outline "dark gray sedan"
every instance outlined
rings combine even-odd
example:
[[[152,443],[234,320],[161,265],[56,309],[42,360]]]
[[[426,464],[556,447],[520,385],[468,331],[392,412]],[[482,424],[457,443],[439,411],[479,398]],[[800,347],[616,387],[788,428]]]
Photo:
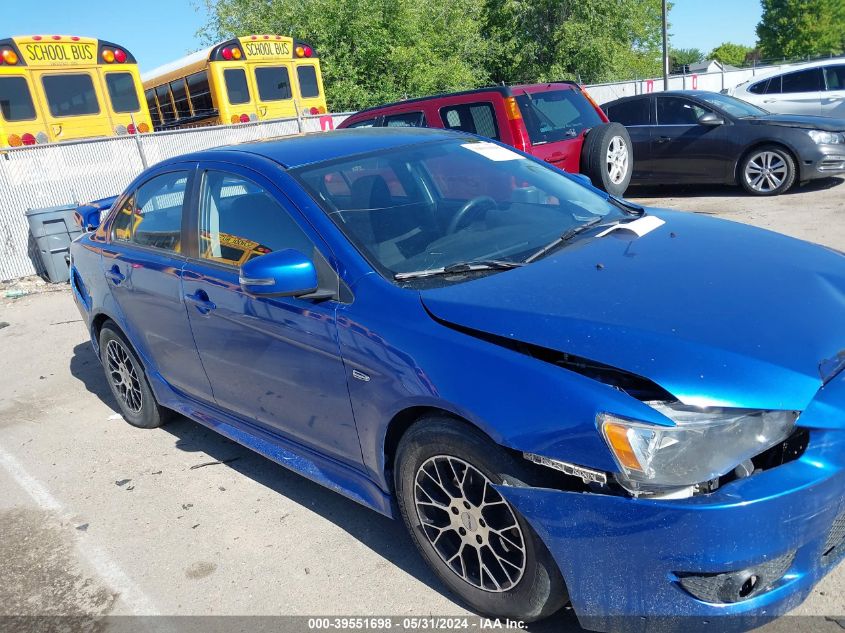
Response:
[[[629,132],[636,156],[631,184],[671,184],[704,183],[740,184],[753,195],[779,195],[796,183],[845,173],[845,120],[824,117],[772,114],[758,107],[730,96],[706,91],[668,91],[618,99],[602,106],[609,119],[624,125]]]

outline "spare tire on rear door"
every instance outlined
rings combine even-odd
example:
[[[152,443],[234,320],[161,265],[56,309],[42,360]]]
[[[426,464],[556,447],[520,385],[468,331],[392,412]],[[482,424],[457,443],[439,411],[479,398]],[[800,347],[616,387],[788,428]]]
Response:
[[[633,164],[633,153],[630,137],[625,127],[618,123],[612,122],[593,127],[585,136],[581,153],[580,172],[590,178],[593,185],[613,195],[620,196],[624,194],[631,180]]]

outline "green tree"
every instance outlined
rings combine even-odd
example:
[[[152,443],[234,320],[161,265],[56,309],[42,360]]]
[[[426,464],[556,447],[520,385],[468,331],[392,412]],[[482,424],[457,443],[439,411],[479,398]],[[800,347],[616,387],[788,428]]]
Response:
[[[746,56],[754,50],[753,47],[743,45],[729,42],[724,42],[715,48],[709,53],[708,58],[717,60],[724,64],[738,67],[743,65],[746,59]]]
[[[696,48],[678,49],[670,49],[669,55],[671,66],[683,66],[697,63],[704,60],[704,54],[701,50]]]
[[[661,20],[661,0],[487,0],[484,33],[491,45],[488,67],[491,77],[496,81],[536,81],[576,79],[589,83],[655,75],[660,72]]]
[[[489,78],[484,64],[489,47],[482,37],[480,28],[483,9],[482,0],[453,0],[447,3],[417,2],[413,0],[262,0],[205,0],[210,22],[199,32],[208,43],[251,33],[280,33],[306,41],[319,52],[329,108],[335,111],[356,109],[403,98],[472,87],[485,83]]]
[[[757,27],[757,33],[759,45],[765,58],[791,58],[807,56],[816,56],[842,53],[845,48],[845,3],[841,0],[761,0],[763,11],[761,20]]]

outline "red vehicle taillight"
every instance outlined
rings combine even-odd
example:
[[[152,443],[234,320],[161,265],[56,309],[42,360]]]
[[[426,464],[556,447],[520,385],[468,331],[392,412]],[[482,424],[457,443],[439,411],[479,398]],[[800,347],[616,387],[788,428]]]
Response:
[[[515,98],[513,97],[505,97],[504,102],[506,115],[509,123],[509,128],[513,137],[512,143],[515,148],[521,151],[527,151],[531,144],[526,131],[522,118],[521,112]]]
[[[320,114],[320,110],[316,107],[311,107],[309,111],[311,115],[315,115]]]
[[[126,128],[127,133],[133,136],[136,132],[136,128],[134,124],[130,123]]]
[[[26,133],[21,136],[21,141],[23,145],[27,146],[36,145],[36,140],[35,136],[29,133]]]
[[[250,119],[249,115],[245,114],[241,114],[243,115],[240,115],[239,119],[241,123],[247,123],[251,120]]]

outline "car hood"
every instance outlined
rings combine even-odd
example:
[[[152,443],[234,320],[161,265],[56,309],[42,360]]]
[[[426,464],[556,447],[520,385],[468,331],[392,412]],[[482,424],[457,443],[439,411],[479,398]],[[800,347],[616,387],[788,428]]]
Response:
[[[490,334],[586,358],[650,379],[687,405],[803,410],[823,383],[824,368],[841,367],[835,361],[845,348],[845,257],[836,251],[742,224],[684,213],[652,210],[667,223],[639,238],[621,230],[600,238],[588,236],[533,264],[462,283],[421,291],[423,305],[435,319],[465,331]]]
[[[845,120],[841,119],[817,116],[807,116],[783,114],[770,114],[745,120],[753,124],[766,125],[773,125],[785,127],[808,129],[816,129],[826,131],[845,131]]]

